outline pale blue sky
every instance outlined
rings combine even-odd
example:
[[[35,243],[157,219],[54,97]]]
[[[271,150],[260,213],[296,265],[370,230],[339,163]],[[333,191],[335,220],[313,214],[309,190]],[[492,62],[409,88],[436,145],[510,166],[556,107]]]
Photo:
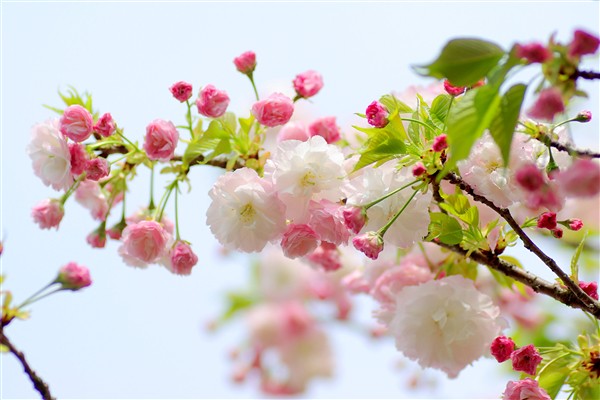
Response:
[[[448,39],[459,36],[490,38],[506,48],[515,41],[545,40],[554,31],[559,39],[569,40],[575,27],[599,33],[598,2],[569,2],[427,3],[51,3],[2,2],[2,166],[1,227],[6,249],[0,260],[8,289],[20,300],[53,278],[58,268],[71,260],[90,266],[95,285],[79,293],[62,293],[34,305],[31,321],[15,321],[6,331],[59,398],[162,398],[261,397],[253,386],[233,387],[229,382],[228,350],[243,338],[238,324],[213,336],[203,333],[203,324],[221,309],[223,290],[244,285],[248,263],[242,256],[227,263],[216,259],[216,243],[204,223],[208,189],[217,176],[215,170],[197,168],[191,175],[194,191],[182,198],[182,234],[193,243],[201,261],[190,278],[174,277],[158,266],[141,271],[123,265],[113,241],[103,250],[90,249],[84,237],[97,226],[86,211],[70,200],[59,232],[39,230],[30,218],[30,208],[40,200],[56,194],[34,176],[25,150],[31,126],[54,115],[41,104],[58,104],[57,89],[71,85],[94,94],[95,107],[112,114],[128,135],[141,141],[145,126],[156,117],[182,122],[183,110],[166,89],[175,81],[186,80],[198,87],[210,83],[229,92],[232,110],[244,114],[253,97],[249,84],[234,68],[231,60],[245,50],[255,50],[258,59],[257,84],[264,89],[288,85],[297,73],[313,68],[324,75],[325,87],[306,111],[318,115],[336,115],[344,127],[374,99],[391,90],[400,90],[412,84],[431,82],[415,75],[408,65],[430,62]],[[306,397],[499,397],[505,383],[488,379],[486,372],[471,368],[433,392],[403,393],[402,380],[392,366],[397,358],[392,341],[374,344],[345,329],[335,329],[332,338],[338,366],[335,380],[315,382]],[[37,396],[13,356],[2,356],[2,398],[29,398]],[[147,201],[147,182],[142,175],[128,201],[130,212]],[[588,108],[598,111],[597,84],[588,86],[597,95]],[[597,118],[585,132],[598,132]],[[369,304],[361,305],[363,313],[369,313]]]

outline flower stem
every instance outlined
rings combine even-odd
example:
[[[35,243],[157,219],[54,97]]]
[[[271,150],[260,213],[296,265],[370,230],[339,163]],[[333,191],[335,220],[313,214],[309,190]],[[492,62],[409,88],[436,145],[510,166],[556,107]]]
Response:
[[[421,181],[422,180],[416,180],[412,182],[394,190],[375,200],[363,206],[362,207],[366,210],[386,199],[390,197],[404,189],[417,183]]]
[[[151,211],[155,209],[154,196],[153,198],[154,186],[154,164],[152,161],[151,167],[150,190],[150,199],[148,207],[148,210]]]
[[[175,180],[170,184],[168,185],[158,205],[157,212],[155,220],[160,223],[169,198],[171,193],[173,190],[177,185],[177,180]]]
[[[188,98],[188,100],[186,100],[187,109],[186,118],[186,120],[188,124],[188,128],[190,132],[192,140],[194,137],[193,128],[192,124],[191,109],[191,105]]]
[[[251,71],[248,75],[247,73],[247,75],[252,85],[253,89],[256,99],[256,101],[258,101],[260,100],[258,92],[254,81],[253,74]]]
[[[399,211],[395,214],[393,218],[388,221],[388,223],[381,228],[377,232],[382,239],[386,232],[402,213],[406,208],[415,196],[420,190],[421,189],[416,189],[407,201]]]
[[[56,283],[58,283],[53,281],[48,284],[40,289],[30,296],[25,300],[18,306],[17,305],[17,309],[19,309],[32,302],[32,298],[33,299],[44,291],[49,288]]]
[[[61,198],[60,201],[61,205],[64,205],[69,197],[70,197],[77,188],[80,183],[80,182],[84,180],[86,176],[86,173],[82,173],[65,193]]]
[[[175,187],[175,217],[176,237],[176,241],[179,241],[180,239],[179,223],[178,216],[178,197],[179,189],[177,181],[174,182],[176,182]]]

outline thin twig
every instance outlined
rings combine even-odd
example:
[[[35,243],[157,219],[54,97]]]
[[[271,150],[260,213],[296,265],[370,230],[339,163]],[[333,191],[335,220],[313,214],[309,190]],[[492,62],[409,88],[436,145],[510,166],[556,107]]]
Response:
[[[547,145],[556,148],[557,150],[569,153],[571,155],[576,155],[582,157],[596,158],[600,158],[600,153],[595,152],[590,150],[583,150],[572,147],[551,139],[548,135],[541,132],[537,132],[535,136],[538,140]]]
[[[600,72],[590,71],[583,71],[577,70],[571,77],[572,79],[576,79],[580,77],[584,79],[591,80],[600,79]]]
[[[43,381],[30,366],[27,361],[23,353],[17,350],[7,337],[5,336],[2,328],[0,328],[0,343],[8,348],[11,353],[14,354],[21,363],[23,367],[25,372],[29,377],[32,382],[34,387],[40,394],[44,400],[54,400],[54,397],[51,395],[48,384]]]
[[[546,254],[533,242],[516,221],[508,209],[498,207],[492,202],[485,197],[475,193],[473,188],[454,173],[449,173],[443,178],[456,185],[469,194],[476,200],[488,206],[498,213],[511,227],[523,242],[525,248],[533,253],[559,277],[562,281],[573,293],[591,314],[600,320],[600,303],[594,300],[577,285],[556,263],[553,259]]]

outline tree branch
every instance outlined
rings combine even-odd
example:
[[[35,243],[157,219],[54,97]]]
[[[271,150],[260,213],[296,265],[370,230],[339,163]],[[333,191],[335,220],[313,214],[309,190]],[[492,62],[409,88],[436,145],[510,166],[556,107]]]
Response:
[[[9,339],[5,336],[3,331],[3,327],[0,327],[0,343],[8,348],[11,353],[14,354],[21,363],[23,367],[25,372],[29,377],[33,384],[35,389],[38,391],[44,400],[54,400],[54,398],[51,394],[47,383],[44,382],[35,372],[30,366],[25,358],[24,354],[16,349]]]
[[[568,152],[571,155],[575,154],[581,157],[600,158],[600,154],[590,150],[583,150],[574,148],[559,142],[551,139],[548,135],[541,132],[537,132],[535,138],[548,146],[554,147],[560,151]]]
[[[594,300],[577,285],[556,263],[552,258],[547,255],[533,242],[516,221],[508,209],[498,207],[492,202],[483,196],[476,194],[473,188],[454,173],[449,173],[443,178],[456,185],[464,191],[471,195],[474,199],[488,206],[498,213],[511,227],[523,242],[525,248],[533,253],[556,274],[589,312],[600,320],[600,303]]]
[[[600,79],[600,72],[590,71],[585,71],[577,70],[572,76],[573,79],[576,79],[580,77],[584,79],[591,80]]]
[[[572,291],[558,284],[549,282],[533,274],[499,258],[495,255],[491,253],[478,251],[473,251],[468,257],[480,264],[485,265],[530,287],[536,292],[545,294],[564,304],[573,308],[580,309],[589,313],[600,319],[600,308],[586,305],[579,300]],[[468,252],[458,245],[449,245],[439,242],[433,242],[440,246],[467,257]]]

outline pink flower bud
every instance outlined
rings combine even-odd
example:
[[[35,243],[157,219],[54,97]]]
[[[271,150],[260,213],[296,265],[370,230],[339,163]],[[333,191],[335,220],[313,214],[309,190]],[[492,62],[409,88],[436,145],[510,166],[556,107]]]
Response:
[[[204,116],[212,118],[217,118],[223,115],[226,111],[229,104],[230,100],[226,92],[219,90],[210,84],[201,89],[196,103],[199,113]]]
[[[307,225],[303,224],[290,224],[285,232],[281,241],[281,245],[284,255],[289,258],[296,258],[304,256],[314,251],[319,245],[319,235],[311,228]]]
[[[563,231],[561,228],[557,227],[553,229],[552,228],[551,232],[554,237],[559,239],[563,237]]]
[[[381,103],[377,101],[373,101],[367,108],[365,112],[367,119],[368,123],[372,126],[379,128],[385,127],[389,123],[388,119],[389,113],[387,109]]]
[[[146,133],[144,145],[144,148],[150,160],[158,160],[164,162],[168,161],[173,157],[179,138],[178,131],[172,122],[159,119],[156,119],[149,124],[146,128]]]
[[[179,275],[190,275],[192,268],[198,263],[198,258],[193,251],[189,243],[179,240],[175,244],[170,253],[170,263],[167,263],[167,268],[173,273]]]
[[[587,282],[580,281],[579,283],[579,287],[594,300],[599,300],[598,289],[598,284],[595,282],[591,282],[585,283]]]
[[[277,141],[279,142],[287,140],[295,140],[306,141],[310,138],[310,134],[305,124],[301,122],[289,122],[282,127],[279,131],[277,135]]]
[[[559,172],[556,179],[567,196],[578,197],[592,197],[600,193],[600,166],[599,164],[588,159],[576,159],[573,163],[567,170]]]
[[[94,124],[93,130],[102,136],[105,137],[111,136],[116,130],[116,126],[112,117],[110,113],[105,113],[100,117],[95,125]]]
[[[49,229],[53,227],[58,228],[61,221],[64,215],[64,208],[58,199],[45,199],[32,208],[32,216],[35,222],[43,229]]]
[[[324,117],[317,120],[310,124],[308,128],[310,137],[316,136],[320,136],[324,138],[328,144],[330,144],[338,141],[341,139],[340,128],[337,126],[335,117],[331,116],[332,117]]]
[[[569,46],[568,54],[572,57],[578,57],[583,55],[592,54],[596,53],[600,44],[600,40],[597,36],[593,35],[581,30],[576,30],[574,33],[574,37],[572,41]]]
[[[78,176],[85,171],[86,165],[89,159],[88,154],[85,149],[85,146],[79,143],[68,143],[71,160],[71,175]]]
[[[367,232],[367,233],[357,236],[353,238],[353,244],[356,249],[362,252],[369,258],[374,260],[378,258],[379,253],[383,250],[384,246],[383,238],[376,232]]]
[[[310,263],[317,266],[322,268],[325,271],[335,271],[341,268],[342,266],[340,258],[340,253],[336,245],[328,242],[322,242],[320,246],[318,247],[307,257]]]
[[[471,86],[471,89],[474,89],[478,87],[484,86],[486,83],[485,77],[484,79],[481,79]]]
[[[251,73],[255,70],[256,66],[256,57],[255,53],[251,51],[248,51],[243,53],[239,56],[233,59],[235,65],[237,70],[242,73],[247,75]]]
[[[535,375],[537,367],[542,360],[542,358],[537,350],[534,345],[530,345],[532,344],[526,346],[512,352],[510,356],[512,362],[512,366],[515,371],[525,372],[530,375]]]
[[[364,226],[366,222],[366,213],[362,207],[348,206],[342,212],[342,213],[346,227],[355,234],[358,234]]]
[[[466,89],[466,87],[459,86],[455,86],[453,85],[446,79],[443,83],[444,88],[447,93],[452,96],[456,96],[460,95],[464,93]]]
[[[551,398],[545,390],[539,386],[538,382],[529,378],[515,382],[516,381],[509,381],[503,394],[502,400],[551,400]]]
[[[591,111],[587,110],[582,110],[584,111],[579,112],[577,116],[575,117],[574,121],[580,122],[582,123],[586,123],[592,120],[592,115]]]
[[[436,152],[440,152],[448,147],[447,139],[447,135],[445,134],[441,134],[434,139],[434,144],[433,142],[432,149]]]
[[[564,112],[565,109],[561,93],[557,88],[549,88],[541,91],[535,103],[528,111],[529,116],[535,119],[550,121],[554,119],[555,115]]]
[[[544,228],[552,230],[552,229],[556,228],[557,224],[557,222],[556,213],[552,212],[546,212],[541,214],[538,218],[537,223],[537,227],[540,228]]]
[[[273,127],[285,124],[289,121],[292,116],[294,109],[293,101],[286,96],[280,93],[273,93],[266,99],[258,101],[252,107],[252,113],[260,124],[269,127]]]
[[[573,218],[574,219],[569,219],[567,222],[569,226],[569,229],[574,231],[578,231],[583,227],[583,223],[581,219]]]
[[[303,73],[297,75],[293,81],[293,85],[295,90],[299,96],[303,98],[307,98],[311,97],[315,95],[320,91],[323,86],[323,82],[322,77],[319,73],[315,71],[310,70]]]
[[[60,120],[60,131],[66,136],[76,142],[82,142],[88,138],[92,134],[93,126],[94,125],[92,116],[88,110],[79,105],[73,105],[66,108]]]
[[[89,234],[86,239],[87,243],[91,245],[91,247],[96,248],[104,248],[106,244],[106,233],[104,229],[98,228]]]
[[[110,167],[108,161],[104,158],[98,157],[87,161],[85,166],[86,178],[94,181],[98,181],[103,178],[107,176],[110,172]]]
[[[169,238],[169,234],[165,230],[161,224],[155,221],[148,221],[144,220],[127,226],[123,232],[122,245],[119,252],[128,264],[151,263],[155,262],[165,253],[165,246]]]
[[[519,186],[528,191],[536,191],[544,185],[545,181],[544,177],[541,171],[533,164],[527,164],[516,171],[515,177],[517,182]]]
[[[125,221],[120,221],[120,222],[114,225],[108,229],[107,228],[106,233],[112,240],[117,240],[121,239],[123,230],[124,230],[127,225]]]
[[[63,289],[67,289],[75,291],[85,287],[90,286],[92,282],[88,268],[77,264],[73,262],[71,262],[59,269],[59,274],[55,281],[56,282],[61,284]]]
[[[500,363],[501,363],[509,359],[512,352],[514,351],[515,345],[514,341],[512,339],[505,336],[499,336],[494,339],[491,345],[490,349],[491,353],[496,359]]]
[[[532,43],[525,45],[517,45],[516,50],[516,56],[520,58],[526,59],[528,63],[543,63],[551,59],[552,54],[546,47],[539,43]]]
[[[191,84],[183,81],[180,81],[173,84],[169,89],[175,99],[182,103],[188,100],[192,97],[193,92],[193,88]]]
[[[418,163],[413,166],[412,171],[413,176],[417,177],[422,175],[426,173],[427,171],[423,164],[422,163]]]

